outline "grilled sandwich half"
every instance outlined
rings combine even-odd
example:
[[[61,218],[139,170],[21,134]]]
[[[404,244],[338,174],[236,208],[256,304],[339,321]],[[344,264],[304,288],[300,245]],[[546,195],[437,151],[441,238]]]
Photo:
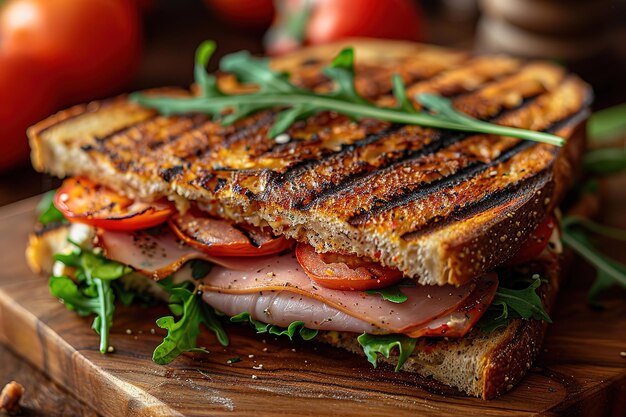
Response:
[[[266,135],[276,116],[276,110],[261,111],[227,127],[202,114],[165,116],[120,97],[77,106],[46,119],[29,130],[33,164],[38,170],[62,177],[83,176],[129,197],[143,201],[172,200],[181,213],[193,205],[213,217],[256,227],[270,227],[274,233],[311,245],[317,252],[356,255],[398,270],[421,284],[463,288],[503,264],[516,253],[542,221],[555,210],[575,177],[584,146],[584,126],[593,94],[584,82],[557,65],[502,56],[475,56],[438,47],[394,41],[351,40],[346,43],[312,47],[272,61],[273,68],[288,71],[294,84],[317,91],[329,90],[329,81],[320,71],[344,45],[356,48],[356,87],[363,97],[382,105],[393,104],[391,74],[400,74],[410,97],[418,93],[434,93],[451,99],[457,109],[471,116],[502,125],[553,133],[567,140],[562,148],[509,137],[448,131],[367,119],[359,121],[334,113],[321,113],[294,124],[278,141]],[[525,373],[540,345],[544,329],[542,322],[518,320],[490,335],[475,330],[458,340],[422,339],[405,368],[429,376],[472,395],[490,398],[506,390]],[[558,263],[553,258],[536,261],[548,280],[542,291],[547,309],[559,283]],[[31,263],[40,267],[51,244],[40,236],[32,240]],[[323,334],[324,340],[354,350],[357,345],[351,332]],[[225,74],[219,79],[223,89],[233,92],[247,88]],[[164,89],[149,94],[191,94]]]

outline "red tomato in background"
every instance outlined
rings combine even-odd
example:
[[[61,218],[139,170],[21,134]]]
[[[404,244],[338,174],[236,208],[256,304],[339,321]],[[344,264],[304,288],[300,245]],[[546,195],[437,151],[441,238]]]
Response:
[[[311,16],[306,29],[306,40],[311,44],[326,43],[346,37],[366,37],[409,40],[416,41],[421,39],[422,32],[421,15],[415,0],[316,0]]]
[[[0,10],[0,50],[9,55],[21,53],[37,58],[50,73],[58,75],[59,91],[65,103],[89,100],[116,92],[124,86],[133,76],[138,64],[141,44],[141,26],[135,3],[127,0],[9,0]]]
[[[265,36],[266,51],[272,55],[279,55],[293,50],[304,44],[322,44],[349,37],[363,37],[397,39],[415,41],[421,40],[423,31],[422,14],[415,0],[317,0],[313,1],[301,0],[278,0],[277,15],[272,26]]]
[[[205,4],[222,20],[238,28],[254,30],[263,30],[269,27],[274,17],[274,5],[273,0],[204,0]]]
[[[0,153],[0,170],[12,169],[28,160],[29,148],[25,130],[31,125],[47,116],[55,110],[56,99],[55,94],[56,89],[55,82],[37,62],[28,57],[18,54],[12,55],[0,54],[0,142],[2,151]]]

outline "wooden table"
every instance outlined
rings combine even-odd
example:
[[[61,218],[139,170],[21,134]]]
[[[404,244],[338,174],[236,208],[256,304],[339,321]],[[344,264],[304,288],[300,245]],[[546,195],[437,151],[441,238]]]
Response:
[[[467,397],[406,372],[395,373],[392,367],[381,365],[375,370],[360,356],[313,341],[308,342],[255,334],[249,326],[229,325],[227,329],[231,344],[222,348],[210,332],[202,332],[197,342],[211,353],[185,355],[164,367],[151,362],[152,351],[166,333],[155,326],[155,319],[170,313],[165,305],[117,307],[110,338],[114,353],[105,356],[98,352],[98,337],[90,328],[91,318],[81,318],[64,308],[49,293],[47,280],[30,272],[21,258],[23,251],[15,242],[25,240],[34,220],[34,200],[30,199],[0,209],[0,335],[0,339],[66,389],[109,417],[124,415],[145,417],[230,415],[293,416],[333,414],[350,417],[391,415],[442,417],[462,413],[499,417],[513,414],[527,417],[583,415],[589,417],[624,414],[626,388],[626,361],[620,355],[626,346],[626,291],[616,289],[603,298],[606,308],[602,311],[591,311],[584,302],[592,274],[585,264],[576,264],[562,289],[542,351],[526,377],[510,392],[490,401]],[[42,379],[34,372],[26,372],[29,394],[24,405],[43,415],[91,414],[91,410],[80,407],[76,401],[58,401],[63,391],[49,384],[52,397],[48,402],[38,383]],[[626,200],[623,192],[606,205],[610,217],[617,214]],[[625,260],[626,244],[612,247]],[[614,187],[625,190],[626,180],[624,176]],[[239,363],[228,363],[232,357],[240,358]]]

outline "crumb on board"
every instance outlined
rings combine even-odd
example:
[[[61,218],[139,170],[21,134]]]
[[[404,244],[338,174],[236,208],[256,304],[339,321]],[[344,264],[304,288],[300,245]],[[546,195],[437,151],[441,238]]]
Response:
[[[0,394],[0,411],[6,411],[10,415],[14,415],[20,413],[20,408],[19,403],[23,395],[24,391],[24,387],[20,384],[14,381],[11,381],[3,388]]]

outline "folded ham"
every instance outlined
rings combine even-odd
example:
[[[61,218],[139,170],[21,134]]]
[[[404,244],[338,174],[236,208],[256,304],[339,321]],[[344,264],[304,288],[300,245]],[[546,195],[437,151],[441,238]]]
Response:
[[[317,284],[305,273],[292,252],[269,256],[239,258],[211,257],[184,244],[167,227],[157,231],[123,232],[99,230],[97,243],[105,252],[108,258],[125,264],[158,280],[177,271],[184,274],[189,271],[180,269],[184,263],[192,259],[203,259],[216,264],[199,285],[206,303],[230,316],[247,311],[253,319],[285,327],[294,321],[302,321],[306,327],[313,329],[361,332],[376,334],[402,333],[412,337],[427,336],[441,336],[462,337],[481,316],[493,299],[497,285],[497,274],[487,274],[463,286],[428,286],[420,285],[400,287],[400,291],[406,295],[406,302],[396,303],[386,300],[379,294],[362,291],[343,291],[325,288]]]

